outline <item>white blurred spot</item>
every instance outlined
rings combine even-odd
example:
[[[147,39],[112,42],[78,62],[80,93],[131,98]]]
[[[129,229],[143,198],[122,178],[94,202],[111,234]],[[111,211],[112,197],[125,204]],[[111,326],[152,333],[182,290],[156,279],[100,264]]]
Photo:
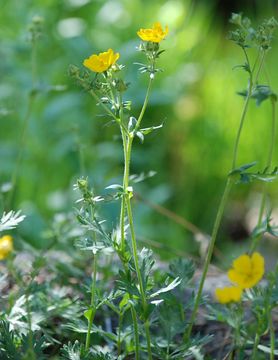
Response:
[[[69,5],[71,5],[73,7],[81,7],[85,5],[91,1],[89,0],[68,0]]]
[[[115,0],[113,1],[109,1],[104,4],[97,15],[97,19],[101,22],[108,23],[115,23],[115,25],[121,28],[127,27],[130,23],[131,21],[130,16],[123,6],[119,1]]]
[[[48,193],[47,199],[46,201],[49,209],[58,210],[60,210],[64,208],[66,204],[66,199],[67,201],[65,194],[61,191],[55,191],[49,194]]]
[[[80,35],[84,32],[85,28],[85,22],[83,19],[79,18],[68,18],[59,21],[57,27],[58,32],[62,37],[67,38],[75,37]]]
[[[171,26],[172,25],[176,24],[179,19],[184,17],[184,7],[181,1],[167,1],[161,8],[158,14],[157,18],[161,20],[162,24],[162,26],[167,25]]]

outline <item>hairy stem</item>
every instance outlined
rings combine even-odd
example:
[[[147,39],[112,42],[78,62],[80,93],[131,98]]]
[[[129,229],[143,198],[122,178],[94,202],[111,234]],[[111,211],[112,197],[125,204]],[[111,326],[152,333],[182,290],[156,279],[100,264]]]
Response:
[[[129,193],[129,176],[131,156],[132,147],[134,136],[133,134],[128,134],[127,137],[122,129],[122,133],[124,152],[124,160],[125,164],[123,180],[124,196],[124,201],[122,201],[121,210],[121,218],[120,216],[121,223],[120,227],[121,229],[122,247],[124,243],[124,218],[125,208],[126,206],[127,215],[130,228],[132,247],[132,251],[135,268],[139,286],[141,299],[144,312],[144,317],[147,309],[147,302],[141,273],[139,263],[137,245],[135,232],[133,219],[132,208],[130,199],[133,193]],[[137,122],[134,133],[138,130],[144,115],[148,102],[153,79],[151,76],[149,82],[144,102],[140,113]],[[145,330],[147,342],[148,354],[148,358],[152,360],[151,342],[149,324],[149,320],[145,318]],[[123,115],[121,115],[121,125],[124,125]]]
[[[260,340],[260,336],[258,332],[256,332],[255,340],[254,342],[252,354],[252,360],[256,360],[257,358],[257,353],[258,347]]]
[[[188,328],[183,338],[187,341],[189,340],[196,317],[200,302],[202,294],[204,284],[205,280],[211,260],[215,243],[220,225],[224,211],[232,185],[232,182],[230,178],[228,178],[226,184],[219,206],[216,217],[208,249],[207,256],[205,260],[204,266],[201,278],[196,297]]]
[[[266,166],[267,168],[271,168],[272,164],[274,148],[276,133],[276,102],[274,99],[271,101],[272,107],[272,117],[271,134],[271,138],[269,150],[267,163]],[[257,225],[258,228],[262,225],[264,212],[265,212],[267,195],[268,186],[267,182],[263,184],[262,198],[259,213]],[[253,242],[252,242],[250,251],[251,253],[255,251],[263,235],[264,234],[260,233],[258,235],[254,237]]]
[[[269,322],[270,340],[270,360],[274,360],[275,358],[275,330],[273,324],[271,309],[270,307],[269,309]]]
[[[93,261],[93,279],[91,288],[91,292],[90,311],[91,309],[90,315],[88,321],[88,326],[86,338],[85,349],[88,350],[90,346],[91,331],[96,310],[95,307],[95,297],[96,285],[97,265],[97,256],[95,253]]]
[[[188,328],[184,335],[184,339],[188,341],[189,340],[196,317],[200,302],[204,284],[208,269],[212,256],[216,239],[225,208],[232,185],[232,180],[228,177],[224,191],[220,202],[215,221],[208,249],[208,251],[203,270],[197,294],[194,304],[192,314],[190,319]],[[242,113],[240,118],[240,122],[235,142],[233,154],[232,165],[232,170],[236,169],[236,165],[238,154],[238,149],[243,127],[252,93],[253,83],[253,72],[252,72],[248,56],[244,47],[243,49],[250,72],[248,91],[246,97]],[[264,59],[264,52],[255,78],[255,82],[256,82],[260,73]]]
[[[135,347],[135,359],[138,360],[140,359],[139,346],[139,334],[138,330],[137,317],[135,309],[133,305],[131,303],[131,310],[133,325],[134,329]]]

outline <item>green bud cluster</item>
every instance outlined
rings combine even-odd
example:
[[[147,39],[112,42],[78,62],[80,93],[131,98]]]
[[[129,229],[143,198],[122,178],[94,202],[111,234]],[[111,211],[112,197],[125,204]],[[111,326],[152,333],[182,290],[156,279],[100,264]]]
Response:
[[[258,47],[264,50],[270,49],[274,30],[277,28],[278,23],[274,17],[263,21],[256,29],[252,27],[251,20],[247,17],[245,17],[241,14],[233,13],[230,20],[231,23],[237,26],[235,30],[230,32],[228,38],[243,48]]]
[[[29,26],[28,31],[29,29],[30,40],[33,44],[35,42],[41,37],[42,33],[42,27],[44,20],[41,16],[35,15],[32,19],[31,23]]]

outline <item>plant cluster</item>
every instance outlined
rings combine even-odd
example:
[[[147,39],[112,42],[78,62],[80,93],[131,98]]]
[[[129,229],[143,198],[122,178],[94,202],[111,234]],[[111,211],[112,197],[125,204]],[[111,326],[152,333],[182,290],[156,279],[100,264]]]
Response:
[[[95,194],[88,179],[83,177],[77,180],[74,188],[78,194],[74,216],[79,222],[73,222],[73,216],[57,218],[52,227],[51,234],[54,238],[62,238],[65,243],[74,239],[77,250],[71,254],[50,254],[34,253],[29,260],[31,267],[26,269],[24,258],[22,267],[13,247],[13,239],[8,232],[24,220],[24,216],[12,211],[4,213],[0,221],[0,260],[7,261],[1,281],[8,290],[1,308],[0,337],[0,359],[21,359],[30,360],[50,358],[74,360],[107,359],[232,359],[274,359],[277,354],[273,313],[278,304],[278,266],[266,275],[264,283],[259,284],[265,273],[265,260],[257,250],[265,232],[277,237],[277,228],[271,221],[271,208],[267,201],[267,183],[277,178],[277,168],[272,169],[276,122],[275,115],[277,96],[268,83],[264,84],[260,80],[277,23],[274,18],[264,21],[257,29],[253,28],[249,19],[239,14],[232,14],[231,22],[237,27],[229,36],[243,51],[246,63],[238,66],[248,74],[247,90],[238,93],[245,99],[235,143],[232,162],[214,224],[200,278],[196,287],[194,263],[188,259],[175,259],[167,267],[158,263],[150,249],[144,248],[139,250],[133,213],[134,179],[130,171],[134,141],[139,140],[142,144],[147,135],[161,128],[163,124],[142,124],[154,82],[161,69],[156,65],[164,51],[160,46],[168,34],[168,27],[163,28],[159,22],[154,23],[153,28],[141,29],[136,33],[141,40],[137,50],[144,60],[138,64],[140,73],[147,75],[148,83],[144,101],[139,115],[134,113],[131,102],[126,96],[129,85],[123,78],[124,66],[119,63],[121,56],[112,49],[88,57],[83,61],[84,69],[74,65],[69,66],[69,74],[94,100],[110,123],[115,126],[122,139],[124,166],[122,183],[108,185],[101,194]],[[249,252],[236,258],[227,273],[231,285],[215,289],[215,300],[219,303],[212,307],[212,299],[205,295],[203,290],[221,222],[232,188],[241,182],[245,184],[260,180],[263,185],[261,202],[257,224],[251,236]],[[238,149],[249,104],[253,98],[259,106],[266,101],[270,101],[272,112],[267,160],[261,171],[249,172],[256,162],[237,166]],[[208,328],[208,334],[198,328],[196,319],[201,305],[209,322],[225,323],[229,341],[218,346],[212,354],[209,350],[217,334]],[[118,202],[119,213],[115,227],[102,217],[101,206],[110,202]],[[41,34],[41,19],[35,19],[30,29],[31,41],[34,47]],[[14,188],[19,164],[11,182]],[[32,107],[34,92],[30,91],[30,99]]]

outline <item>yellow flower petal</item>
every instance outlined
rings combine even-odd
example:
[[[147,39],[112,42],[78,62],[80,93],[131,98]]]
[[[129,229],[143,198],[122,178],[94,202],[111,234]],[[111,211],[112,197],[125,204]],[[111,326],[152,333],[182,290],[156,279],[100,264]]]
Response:
[[[0,238],[0,260],[2,260],[6,258],[11,251],[13,251],[13,240],[11,236],[10,235],[6,235]]]
[[[237,271],[241,273],[249,273],[251,270],[252,265],[251,264],[251,260],[249,256],[245,254],[246,255],[242,255],[235,260],[234,260],[233,264],[233,268]]]
[[[251,255],[252,256],[246,255],[242,255],[233,262],[233,268],[228,271],[228,276],[231,281],[239,286],[243,289],[250,288],[256,285],[262,278],[264,274],[264,258],[260,254],[256,252]]]
[[[83,65],[92,71],[99,73],[103,72],[107,70],[119,59],[120,55],[119,53],[114,53],[113,49],[109,49],[105,52],[97,54],[99,55],[94,54],[92,55],[88,58],[83,61]]]
[[[231,287],[216,288],[215,292],[215,296],[218,302],[222,304],[226,304],[230,302],[236,302],[240,301],[242,293],[242,289],[236,286],[229,286]]]
[[[137,31],[137,35],[144,41],[146,41],[158,43],[164,39],[167,36],[168,32],[168,26],[166,26],[164,32],[160,22],[155,22],[157,23],[154,23],[153,27],[148,29],[139,29],[141,30]]]

